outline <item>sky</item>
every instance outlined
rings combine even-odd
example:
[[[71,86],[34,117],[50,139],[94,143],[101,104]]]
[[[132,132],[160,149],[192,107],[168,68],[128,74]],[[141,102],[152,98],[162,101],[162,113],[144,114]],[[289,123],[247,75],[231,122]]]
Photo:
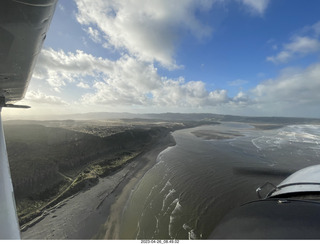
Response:
[[[16,104],[30,105],[32,109],[24,110],[5,109],[4,113],[9,117],[38,116],[48,114],[65,114],[101,112],[159,113],[168,112],[191,113],[213,113],[252,116],[320,117],[320,1],[315,0],[122,0],[59,0],[53,19],[24,99]]]

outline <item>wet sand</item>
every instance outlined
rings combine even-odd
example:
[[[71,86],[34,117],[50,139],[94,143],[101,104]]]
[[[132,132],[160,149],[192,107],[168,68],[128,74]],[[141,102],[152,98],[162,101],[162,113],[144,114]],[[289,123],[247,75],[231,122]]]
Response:
[[[118,230],[123,210],[131,191],[143,176],[156,162],[157,156],[166,148],[175,144],[172,136],[168,134],[167,136],[163,138],[154,146],[128,164],[123,168],[112,175],[100,179],[99,183],[87,190],[81,192],[61,202],[55,206],[45,211],[41,219],[21,232],[22,239],[53,239],[57,240],[62,239],[118,239]]]
[[[238,136],[243,136],[239,133],[235,132],[229,133],[231,132],[225,132],[209,130],[195,130],[197,131],[192,131],[191,133],[198,137],[199,137],[206,140],[211,140],[216,139],[214,140],[226,139],[230,139],[234,138]]]

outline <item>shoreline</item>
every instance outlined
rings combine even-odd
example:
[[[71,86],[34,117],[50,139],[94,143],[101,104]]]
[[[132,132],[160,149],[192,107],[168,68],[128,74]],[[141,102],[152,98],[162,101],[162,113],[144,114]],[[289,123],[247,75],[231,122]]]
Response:
[[[119,228],[121,224],[122,217],[123,211],[130,196],[132,191],[137,185],[143,177],[157,162],[158,155],[168,147],[176,145],[172,135],[168,134],[165,139],[163,138],[158,146],[154,148],[142,155],[141,160],[145,160],[144,165],[139,165],[142,167],[137,167],[134,172],[133,177],[127,178],[122,187],[116,190],[117,197],[112,205],[110,209],[110,214],[108,218],[98,233],[94,238],[101,239],[118,240],[120,231]]]
[[[117,228],[119,228],[121,214],[126,202],[130,195],[131,191],[136,185],[146,172],[156,164],[156,160],[161,151],[165,150],[168,147],[176,144],[170,132],[162,137],[155,143],[146,148],[143,153],[134,158],[121,169],[110,176],[100,178],[99,183],[72,196],[60,202],[51,208],[46,210],[42,216],[28,227],[21,231],[21,239],[101,239],[105,238],[112,239],[117,239]]]

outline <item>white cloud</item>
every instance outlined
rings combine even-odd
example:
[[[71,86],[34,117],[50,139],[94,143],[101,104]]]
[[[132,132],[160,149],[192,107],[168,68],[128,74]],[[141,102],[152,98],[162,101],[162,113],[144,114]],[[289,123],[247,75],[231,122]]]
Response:
[[[100,33],[97,29],[93,29],[93,28],[89,26],[87,29],[84,30],[89,34],[89,37],[96,43],[100,43],[102,42],[101,38],[101,34]]]
[[[319,40],[310,38],[308,37],[303,37],[297,36],[299,37],[294,37],[292,42],[285,45],[285,49],[293,53],[300,53],[305,54],[314,52],[319,51],[320,47],[320,43]]]
[[[208,104],[209,105],[214,106],[220,104],[226,103],[229,102],[229,99],[227,95],[227,91],[225,90],[214,90],[209,93]]]
[[[220,104],[230,102],[226,90],[207,91],[205,87],[205,83],[201,81],[192,81],[186,82],[183,77],[176,79],[171,79],[159,76],[158,72],[152,63],[145,62],[133,57],[126,55],[122,56],[119,60],[113,61],[92,56],[81,51],[74,53],[61,51],[56,51],[52,49],[44,49],[41,54],[37,65],[35,69],[35,76],[37,79],[46,80],[53,90],[63,93],[66,88],[72,85],[86,89],[87,93],[82,95],[81,102],[85,104],[106,104],[116,106],[134,105],[153,106],[181,106],[186,107],[213,106]],[[88,85],[88,81],[93,84],[92,88]]]
[[[84,88],[84,89],[88,89],[91,87],[89,85],[83,82],[79,82],[77,85],[77,87]]]
[[[265,11],[266,10],[269,3],[269,0],[240,0],[243,4],[247,6],[252,13],[256,14],[263,15]]]
[[[196,15],[198,11],[206,11],[210,10],[213,1],[201,0],[188,0],[176,2],[171,0],[156,0],[152,1],[144,0],[126,0],[110,1],[96,0],[93,5],[91,0],[75,0],[78,8],[77,19],[79,23],[85,26],[89,26],[88,31],[91,26],[95,26],[104,34],[103,36],[109,45],[117,49],[125,49],[132,55],[144,61],[152,62],[157,61],[167,68],[175,69],[179,67],[174,60],[174,51],[176,43],[182,32],[187,31],[191,33],[196,37],[201,39],[210,35],[212,31],[210,27],[200,22]],[[108,46],[105,42],[104,46]]]
[[[208,91],[205,88],[205,83],[201,81],[195,81],[185,82],[184,77],[179,77],[181,78],[175,80],[171,79],[163,79],[162,86],[158,89],[154,90],[152,93],[153,97],[153,101],[156,105],[160,106],[177,107],[197,107],[201,106],[206,105],[206,100],[208,99],[209,95]]]
[[[284,70],[282,74],[277,78],[268,80],[260,84],[252,90],[252,94],[254,95],[256,102],[265,106],[277,106],[277,107],[286,105],[292,109],[294,109],[300,106],[305,106],[306,108],[309,106],[317,106],[320,102],[320,81],[320,64],[315,64],[302,71],[293,68]]]
[[[305,56],[309,54],[316,53],[320,51],[320,42],[319,38],[320,32],[320,22],[318,22],[311,26],[304,27],[300,34],[295,36],[291,37],[291,41],[283,45],[283,49],[276,55],[267,57],[267,61],[270,61],[274,63],[285,63],[292,59],[297,57],[301,57]]]
[[[246,92],[242,91],[232,98],[229,98],[229,102],[220,104],[214,107],[220,109],[216,112],[225,114],[227,113],[243,115],[262,116],[287,116],[320,117],[319,103],[320,105],[320,62],[305,69],[301,69],[294,67],[284,69],[278,77],[263,81],[251,90]]]
[[[145,62],[127,55],[122,56],[119,60],[113,61],[106,59],[94,57],[81,51],[74,53],[66,53],[62,51],[56,51],[52,49],[44,49],[40,57],[40,61],[36,68],[36,78],[44,80],[54,89],[58,89],[62,94],[65,88],[72,85],[86,89],[87,93],[83,94],[80,101],[85,104],[105,104],[115,106],[140,105],[145,106],[164,106],[187,107],[216,106],[216,105],[230,102],[231,100],[227,95],[227,90],[222,90],[208,91],[205,87],[205,83],[201,81],[192,81],[186,82],[183,77],[177,79],[173,79],[159,76],[158,72],[152,63]],[[88,85],[88,81],[92,82],[92,88]]]
[[[159,86],[145,90],[133,89],[133,87],[119,85],[115,82],[96,82],[94,86],[95,91],[90,93],[85,94],[82,98],[82,102],[86,104],[101,104],[117,106],[120,105],[141,105],[147,107],[177,107],[175,108],[184,107],[196,108],[200,107],[213,106],[229,102],[226,90],[217,90],[209,92],[205,88],[205,83],[201,81],[195,81],[185,82],[183,78],[181,77],[175,80],[164,78],[159,79]]]
[[[304,27],[299,31],[300,35],[309,35],[315,38],[318,38],[320,35],[320,21],[316,22],[315,24],[306,26]]]
[[[160,76],[156,68],[151,64],[126,55],[115,61],[95,57],[79,51],[75,53],[66,53],[49,49],[45,49],[37,66],[38,79],[46,80],[51,79],[50,74],[64,78],[60,82],[65,86],[60,86],[48,82],[53,88],[57,87],[61,89],[61,96],[52,96],[39,91],[28,91],[25,100],[34,104],[67,105],[67,102],[62,98],[70,96],[64,90],[72,91],[72,85],[85,88],[83,93],[77,97],[77,105],[82,107],[96,105],[106,106],[110,108],[124,108],[129,109],[133,106],[140,106],[147,109],[155,109],[165,111],[169,109],[173,111],[203,111],[207,110],[226,113],[230,111],[233,113],[248,112],[250,108],[255,113],[275,115],[275,111],[279,110],[279,115],[293,115],[306,113],[306,117],[312,113],[319,117],[318,106],[320,99],[320,63],[311,66],[304,70],[294,68],[284,69],[279,77],[262,82],[249,92],[240,91],[235,97],[229,97],[227,90],[207,90],[204,81],[187,81],[182,77],[175,79]],[[229,85],[236,85],[245,84],[244,80],[237,79]],[[89,86],[87,80],[91,80],[93,86]]]
[[[238,103],[242,105],[251,102],[251,100],[247,94],[241,91],[233,98],[233,101]]]
[[[319,21],[313,25],[311,26],[313,27],[311,27],[314,32],[315,36],[318,37],[320,36],[320,21]]]
[[[75,53],[66,53],[47,48],[41,57],[42,61],[36,69],[38,73],[38,79],[51,80],[50,73],[66,79],[59,82],[64,82],[65,86],[58,86],[61,90],[59,97],[33,91],[27,94],[26,98],[38,103],[65,104],[63,98],[69,96],[65,90],[72,91],[72,86],[86,88],[76,97],[79,106],[83,107],[97,105],[115,109],[119,107],[129,109],[136,105],[153,111],[172,109],[178,111],[189,109],[189,111],[200,111],[217,109],[221,112],[231,111],[235,112],[244,111],[249,108],[254,109],[262,114],[277,109],[284,113],[290,109],[294,111],[304,107],[317,107],[320,102],[320,63],[303,70],[293,68],[283,70],[279,77],[267,80],[261,83],[249,92],[241,91],[234,97],[230,97],[227,90],[207,90],[206,85],[203,81],[186,81],[182,76],[175,79],[160,76],[154,65],[126,55],[115,61],[96,57],[79,51]],[[238,79],[228,85],[243,85],[246,81]],[[50,86],[56,86],[49,82]]]
[[[271,56],[267,57],[266,61],[270,61],[274,63],[284,63],[288,61],[293,55],[293,54],[288,51],[282,51],[275,56]]]
[[[84,77],[89,76],[98,76],[102,73],[108,73],[112,68],[112,62],[106,59],[98,58],[91,55],[78,50],[74,53],[66,53],[62,50],[56,51],[52,49],[43,49],[39,56],[39,57],[34,73],[34,78],[46,80],[49,85],[56,91],[59,91],[69,83],[75,82]]]
[[[27,92],[25,97],[24,100],[28,102],[30,101],[31,102],[43,104],[43,103],[47,104],[56,105],[65,105],[69,104],[62,99],[62,98],[55,96],[45,94],[39,91],[32,91],[32,90]]]
[[[59,3],[58,4],[58,8],[62,11],[64,12],[65,10],[64,6]]]

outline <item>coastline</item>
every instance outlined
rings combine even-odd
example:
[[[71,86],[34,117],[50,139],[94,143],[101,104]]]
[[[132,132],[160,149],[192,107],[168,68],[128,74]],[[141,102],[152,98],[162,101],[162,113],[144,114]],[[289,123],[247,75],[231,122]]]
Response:
[[[22,239],[101,239],[105,238],[110,239],[118,239],[117,228],[119,228],[120,220],[124,206],[132,190],[146,172],[156,164],[156,160],[160,152],[170,146],[175,145],[173,138],[169,132],[167,135],[162,137],[155,143],[146,148],[144,152],[113,174],[100,179],[98,184],[76,194],[62,201],[44,212],[42,216],[30,226],[21,232]]]
[[[116,190],[116,194],[118,195],[110,209],[110,214],[107,220],[104,224],[99,232],[96,237],[98,239],[108,239],[115,240],[119,239],[120,227],[123,211],[132,191],[136,186],[142,178],[146,172],[154,166],[157,162],[157,158],[160,153],[167,148],[176,144],[171,134],[167,134],[167,138],[163,138],[159,144],[154,148],[144,154],[139,160],[145,161],[141,165],[140,163],[140,167],[135,168],[133,176],[127,178],[122,187]]]
[[[100,179],[100,182],[102,190],[91,187],[87,192],[93,191],[93,195],[88,193],[80,197],[77,196],[86,192],[81,192],[67,200],[62,202],[53,209],[48,210],[48,214],[36,225],[38,229],[33,230],[33,238],[31,232],[26,235],[21,235],[29,237],[25,239],[119,239],[119,229],[124,208],[130,195],[147,171],[155,165],[157,156],[166,148],[170,145],[170,133],[166,136],[162,137],[156,142],[146,148],[143,153],[135,158],[123,168],[112,175]],[[249,196],[257,188],[251,189],[251,183],[258,184],[264,177],[268,180],[272,179],[277,180],[287,175],[285,170],[283,174],[273,173],[275,169],[279,170],[271,164],[271,174],[269,168],[260,170],[260,166],[255,168],[252,166],[259,166],[253,163],[249,166],[246,160],[245,165],[235,164],[233,158],[230,158],[230,165],[227,164],[219,171],[226,172],[226,174],[220,172],[218,176],[237,177],[242,181],[242,176],[245,177],[242,188],[236,187],[234,191],[230,191],[230,195],[226,202],[231,202],[230,206],[224,203],[220,206],[228,208],[235,202],[231,199],[241,191],[238,189],[249,189],[248,197],[257,196],[253,194]],[[65,215],[64,213],[68,213],[68,218],[58,220],[58,224],[47,224],[51,221],[55,221]],[[227,134],[219,132],[218,136],[214,131],[211,135],[217,139],[226,139],[219,136]],[[83,201],[88,204],[86,208],[82,208],[78,205]],[[43,234],[39,235],[39,232],[44,232],[47,231],[47,235]],[[227,184],[233,181],[226,179]],[[258,128],[252,128],[251,131],[258,130]],[[221,158],[224,159],[225,155],[221,154]],[[245,201],[238,196],[241,201]],[[60,209],[65,209],[63,213]],[[205,140],[207,138],[199,137]],[[224,180],[217,177],[218,180]],[[245,199],[246,202],[251,199]],[[215,219],[219,219],[218,215]],[[73,208],[77,209],[75,212]]]

